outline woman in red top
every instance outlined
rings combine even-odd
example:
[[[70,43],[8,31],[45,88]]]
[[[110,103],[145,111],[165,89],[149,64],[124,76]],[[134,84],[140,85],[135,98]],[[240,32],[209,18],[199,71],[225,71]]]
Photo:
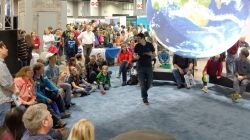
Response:
[[[203,86],[202,90],[205,92],[208,92],[207,83],[207,82],[211,82],[213,83],[219,79],[221,78],[222,71],[223,67],[223,60],[225,59],[224,57],[224,53],[220,54],[219,54],[213,57],[208,60],[206,65],[203,71],[203,76],[202,78],[203,82]]]
[[[33,51],[34,52],[39,54],[40,50],[39,52],[40,41],[39,37],[36,36],[36,32],[32,31],[34,32],[31,32],[31,36],[35,45]]]
[[[125,44],[122,44],[121,46],[121,50],[119,54],[118,55],[118,61],[120,65],[120,69],[118,74],[117,77],[117,79],[118,77],[119,79],[122,72],[123,81],[122,86],[125,86],[126,84],[127,78],[127,74],[126,76],[127,69],[130,69],[132,65],[132,54],[131,52],[127,50],[127,48]]]

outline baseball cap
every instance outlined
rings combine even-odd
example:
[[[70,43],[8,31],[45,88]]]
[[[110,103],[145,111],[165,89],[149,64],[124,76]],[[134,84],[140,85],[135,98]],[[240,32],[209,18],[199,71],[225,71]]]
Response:
[[[55,53],[49,53],[46,55],[46,59],[48,59],[57,54]]]

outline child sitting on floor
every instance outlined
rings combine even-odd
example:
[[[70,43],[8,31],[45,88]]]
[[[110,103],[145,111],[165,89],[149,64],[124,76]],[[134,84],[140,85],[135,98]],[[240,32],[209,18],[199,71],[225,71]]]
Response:
[[[91,86],[90,84],[83,79],[79,75],[75,67],[73,66],[71,66],[70,69],[70,76],[69,76],[67,81],[70,85],[71,84],[72,89],[72,93],[74,94],[79,93],[81,94],[81,97],[86,95],[90,95],[90,93],[96,90],[96,88]]]
[[[206,65],[203,71],[203,75],[202,79],[203,83],[203,87],[202,90],[207,93],[208,92],[207,83],[210,82],[214,83],[217,80],[221,78],[222,71],[223,67],[223,62],[222,62],[224,58],[220,56],[222,55],[220,54],[217,55],[213,57],[208,60]]]
[[[164,65],[169,63],[169,58],[170,60],[169,55],[169,53],[168,53],[166,48],[164,47],[161,48],[162,51],[158,53],[160,54],[158,55],[160,66]]]
[[[102,67],[102,71],[97,75],[97,82],[99,86],[101,94],[105,95],[103,94],[107,93],[104,91],[106,90],[110,89],[108,88],[111,87],[110,80],[110,74],[108,72],[108,67],[109,66],[105,65]]]

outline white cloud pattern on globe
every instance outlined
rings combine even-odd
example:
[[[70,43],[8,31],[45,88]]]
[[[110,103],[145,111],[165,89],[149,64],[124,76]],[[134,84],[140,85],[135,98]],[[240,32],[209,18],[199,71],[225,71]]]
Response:
[[[147,16],[149,24],[153,34],[157,40],[171,51],[179,55],[188,57],[193,58],[204,58],[213,56],[223,52],[230,48],[242,36],[248,22],[249,18],[250,8],[250,4],[249,0],[147,0]]]

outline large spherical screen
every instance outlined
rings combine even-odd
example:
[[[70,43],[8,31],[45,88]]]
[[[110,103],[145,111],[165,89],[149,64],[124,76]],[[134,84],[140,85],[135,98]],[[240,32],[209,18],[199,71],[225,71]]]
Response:
[[[232,45],[236,43],[238,39],[242,36],[248,22],[250,5],[249,7],[249,0],[147,0],[147,16],[149,24],[153,34],[157,40],[171,51],[179,55],[188,57],[193,58],[201,58],[210,57],[218,54],[229,49]]]

